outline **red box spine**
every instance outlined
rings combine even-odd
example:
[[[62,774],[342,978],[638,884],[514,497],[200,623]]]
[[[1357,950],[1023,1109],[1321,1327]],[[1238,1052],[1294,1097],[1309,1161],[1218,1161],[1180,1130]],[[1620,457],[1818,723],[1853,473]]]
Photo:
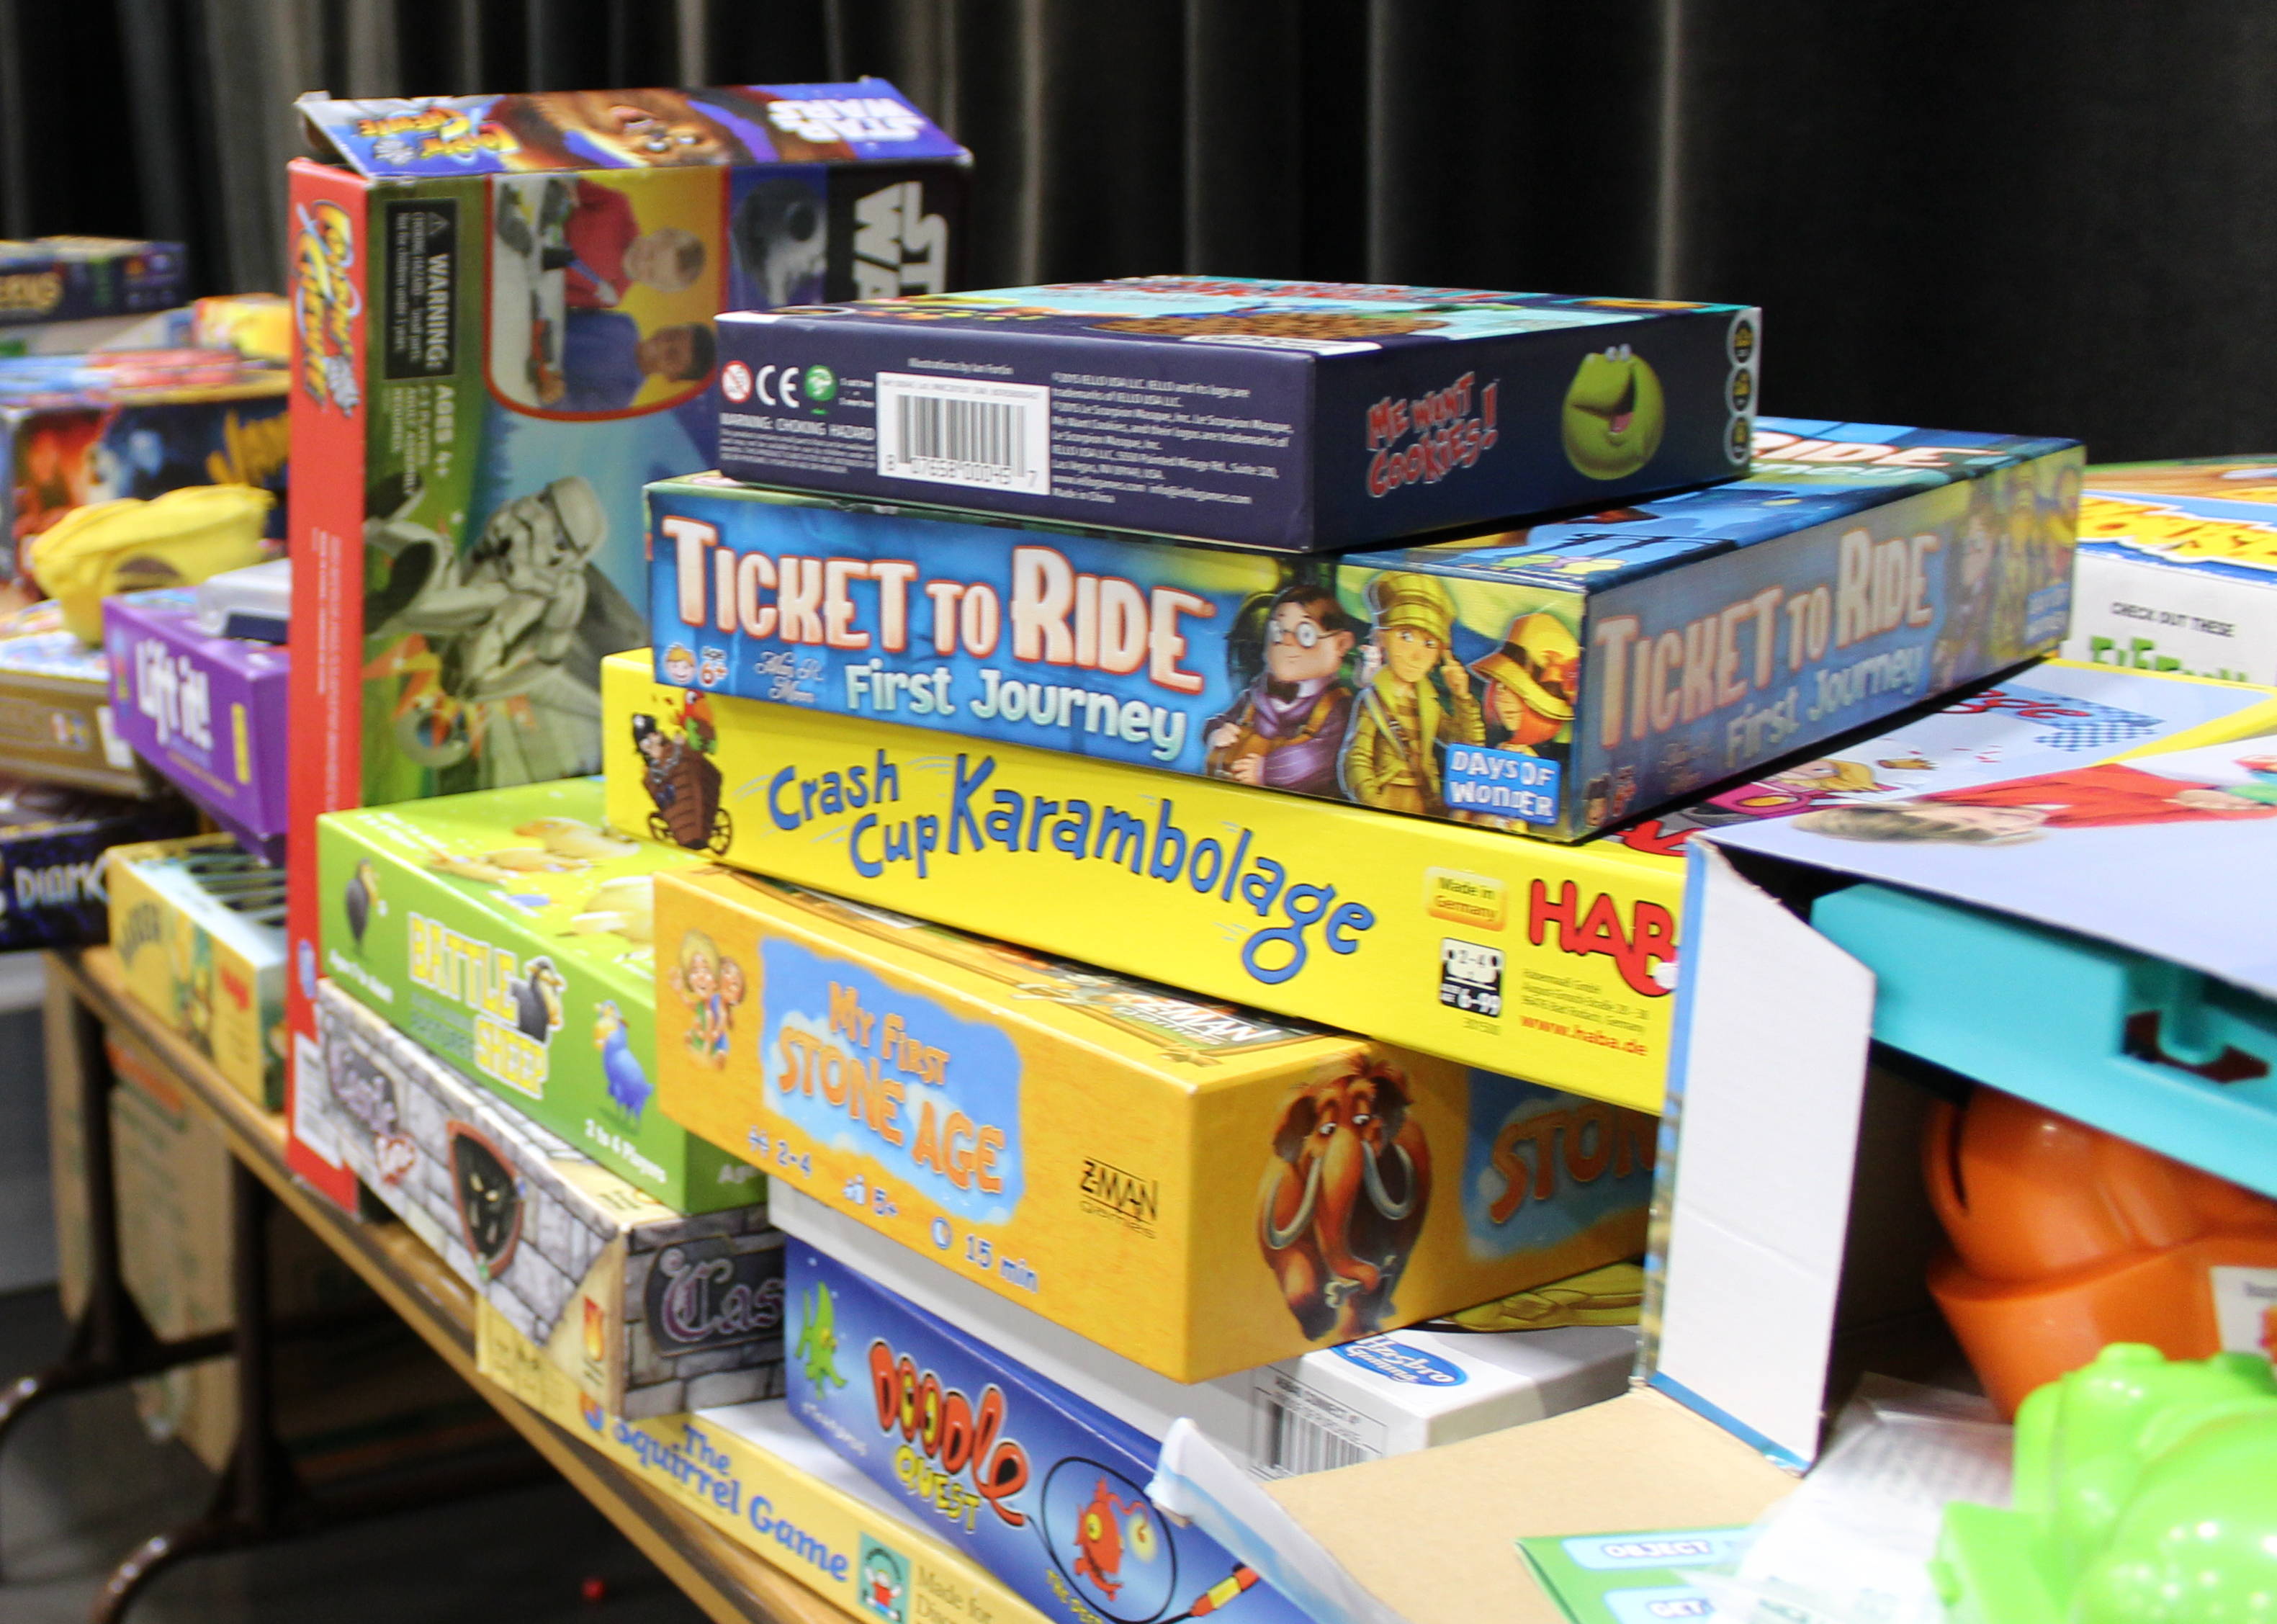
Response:
[[[293,578],[293,648],[288,714],[292,756],[289,796],[286,1117],[288,1167],[300,1178],[350,1211],[357,1205],[354,1174],[300,1133],[299,1088],[324,1086],[317,1073],[314,995],[321,965],[315,820],[322,812],[355,806],[362,801],[361,671],[364,575],[362,532],[367,438],[366,361],[369,270],[367,253],[368,182],[346,172],[301,160],[289,166],[294,317],[291,427],[295,455],[288,517]]]

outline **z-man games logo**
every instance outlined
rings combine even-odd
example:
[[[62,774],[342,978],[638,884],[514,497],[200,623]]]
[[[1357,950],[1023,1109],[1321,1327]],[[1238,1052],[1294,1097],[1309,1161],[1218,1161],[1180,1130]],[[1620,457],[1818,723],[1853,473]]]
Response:
[[[300,371],[302,387],[319,407],[331,407],[345,416],[355,413],[362,402],[354,355],[354,334],[363,307],[357,242],[352,217],[340,204],[326,200],[300,206],[294,251],[294,316],[300,347]]]

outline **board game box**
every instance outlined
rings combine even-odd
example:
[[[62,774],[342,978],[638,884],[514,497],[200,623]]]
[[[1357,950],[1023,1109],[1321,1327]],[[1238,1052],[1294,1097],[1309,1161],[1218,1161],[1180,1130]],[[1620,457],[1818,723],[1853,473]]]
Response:
[[[77,321],[166,309],[185,303],[187,263],[180,243],[83,236],[52,236],[36,239],[0,240],[0,329],[34,324]]]
[[[658,1104],[678,1121],[830,1208],[1175,1382],[1202,1381],[1442,1314],[1634,1254],[1641,1249],[1655,1128],[1645,1115],[1342,1033],[1281,1020],[756,876],[714,870],[661,874],[658,886]]]
[[[282,1105],[285,875],[247,852],[229,835],[213,834],[113,848],[104,865],[111,939],[130,993],[204,1057],[240,1092],[266,1110]]]
[[[1755,408],[1762,313],[1749,307],[1376,285],[1159,276],[733,315],[721,323],[720,468],[735,477],[837,494],[940,501],[1024,517],[1304,552],[1387,542],[1435,530],[1623,499],[1745,473]]]
[[[566,92],[376,101],[303,99],[302,119],[327,162],[296,162],[291,172],[294,324],[291,411],[310,470],[293,489],[294,827],[329,811],[571,776],[599,766],[598,660],[644,640],[644,483],[713,464],[717,316],[721,310],[955,286],[969,156],[881,80],[856,84]],[[296,899],[292,1027],[305,1039],[316,965],[316,916]],[[338,1191],[342,1182],[294,1152],[304,1175]]]
[[[278,368],[243,360],[232,350],[188,350],[0,359],[0,461],[8,476],[0,498],[8,545],[0,549],[0,580],[26,574],[31,542],[74,508],[120,498],[148,499],[184,486],[222,484],[255,484],[283,496],[288,483],[290,440],[286,374]],[[143,583],[156,587],[171,578],[161,573]]]
[[[315,829],[324,971],[339,989],[401,1029],[449,1065],[653,1199],[682,1212],[700,1213],[761,1201],[763,1182],[733,1149],[724,1152],[689,1133],[655,1105],[653,883],[660,873],[697,865],[693,855],[676,846],[621,837],[602,827],[602,789],[589,777],[328,814]]]
[[[688,1217],[643,1193],[460,1076],[384,1019],[327,983],[319,987],[319,1020],[326,1070],[323,1104],[346,1160],[375,1198],[396,1214],[465,1281],[610,1414],[640,1419],[779,1396],[782,1391],[783,1239],[768,1226],[764,1204]]]
[[[108,907],[100,866],[111,847],[187,835],[196,825],[190,806],[171,795],[137,802],[57,785],[0,776],[0,952],[101,943],[109,937]]]
[[[1586,515],[1420,546],[1307,559],[742,485],[712,474],[651,487],[650,613],[660,681],[1570,842],[2053,649],[2066,622],[2080,452],[2070,441],[1766,418],[1748,478]]]
[[[2277,683],[2277,459],[2234,457],[2089,469],[2083,499],[2074,616],[2063,652],[2072,658],[2137,669],[2184,672],[2237,681]]]
[[[882,1289],[801,1241],[788,1244],[790,1408],[821,1439],[1048,1617],[1084,1624],[1223,1616],[1231,1624],[1306,1624],[1307,1617],[1202,1530],[1166,1516],[1147,1496],[1159,1448],[1154,1440],[1007,1357],[1001,1350]]]
[[[272,864],[284,861],[287,788],[292,774],[285,714],[289,656],[284,646],[207,635],[190,605],[150,603],[143,594],[123,594],[104,599],[104,642],[112,690],[114,723],[126,743],[247,847]]]

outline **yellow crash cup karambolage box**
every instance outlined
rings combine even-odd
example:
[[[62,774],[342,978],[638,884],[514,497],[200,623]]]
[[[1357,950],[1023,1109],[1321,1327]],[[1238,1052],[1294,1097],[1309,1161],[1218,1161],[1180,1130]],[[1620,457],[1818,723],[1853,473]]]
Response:
[[[714,868],[657,875],[659,1106],[677,1123],[910,1248],[1090,1339],[1179,1381],[1202,1381],[1458,1309],[1641,1251],[1656,1123],[1641,1114],[1406,1050],[1177,993],[759,876]]]
[[[1665,1068],[1684,869],[1681,858],[1605,842],[1570,848],[1487,829],[1302,798],[1038,749],[990,743],[658,684],[644,653],[605,661],[606,808],[611,823],[757,871],[1057,955],[1647,1110],[1659,1109]]]

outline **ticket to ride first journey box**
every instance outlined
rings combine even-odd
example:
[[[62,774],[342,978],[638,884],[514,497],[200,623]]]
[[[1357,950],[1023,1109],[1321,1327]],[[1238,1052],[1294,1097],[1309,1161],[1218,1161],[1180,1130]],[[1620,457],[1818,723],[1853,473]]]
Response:
[[[704,474],[651,487],[650,613],[659,678],[677,684],[1571,841],[2053,649],[2066,622],[2081,452],[2069,441],[1772,418],[1758,425],[1750,477],[1580,516],[1413,546],[1313,559],[753,487]],[[909,486],[900,500],[958,500],[958,493]]]
[[[678,1121],[793,1187],[992,1291],[1176,1381],[1202,1381],[1441,1314],[1631,1255],[1641,1248],[1656,1126],[1643,1115],[1369,1040],[1285,1022],[753,875],[712,868],[659,876],[658,1103]]]

